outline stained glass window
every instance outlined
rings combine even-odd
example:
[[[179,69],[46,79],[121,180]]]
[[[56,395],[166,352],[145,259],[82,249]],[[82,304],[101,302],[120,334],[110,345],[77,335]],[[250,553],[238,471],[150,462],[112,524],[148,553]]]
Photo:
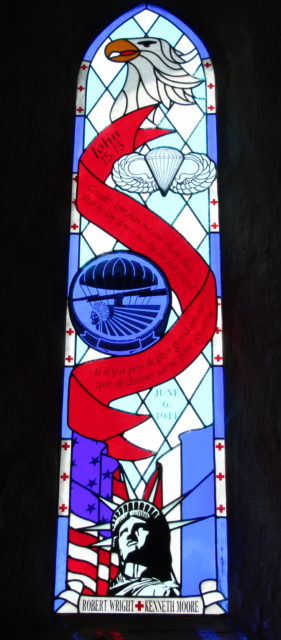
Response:
[[[215,77],[208,51],[191,29],[165,10],[145,3],[122,15],[94,40],[81,63],[77,87],[70,239],[58,516],[55,609],[58,613],[111,613],[224,614],[227,610],[227,557],[224,412],[219,219],[218,215]]]

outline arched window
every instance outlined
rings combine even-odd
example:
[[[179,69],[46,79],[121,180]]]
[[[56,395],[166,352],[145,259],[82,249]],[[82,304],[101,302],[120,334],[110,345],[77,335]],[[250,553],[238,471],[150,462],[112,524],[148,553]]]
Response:
[[[221,614],[227,611],[227,559],[220,258],[216,157],[216,112],[214,71],[208,52],[194,32],[167,11],[151,5],[141,5],[128,12],[106,28],[89,47],[78,73],[70,237],[69,274],[59,496],[55,608],[58,613],[97,612]]]

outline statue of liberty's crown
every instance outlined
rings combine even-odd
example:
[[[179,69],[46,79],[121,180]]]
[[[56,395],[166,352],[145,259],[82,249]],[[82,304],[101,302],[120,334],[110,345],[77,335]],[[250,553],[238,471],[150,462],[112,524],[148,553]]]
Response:
[[[153,503],[159,478],[158,477],[147,499],[141,499],[137,496],[130,483],[128,478],[122,468],[122,474],[129,498],[118,505],[113,501],[96,494],[101,502],[111,509],[112,513],[111,522],[106,522],[94,524],[80,529],[85,532],[91,533],[111,530],[111,536],[97,542],[92,545],[94,548],[99,547],[106,549],[111,548],[112,540],[116,537],[119,526],[129,517],[138,517],[146,520],[153,519],[160,517],[165,517],[187,497],[198,485],[189,491],[181,495],[163,507],[159,508]],[[177,529],[205,519],[205,516],[186,520],[166,521],[170,530]]]
[[[136,517],[144,519],[155,519],[159,517],[161,513],[157,507],[151,503],[144,500],[137,499],[133,500],[130,500],[120,505],[114,512],[111,522],[111,527],[113,534],[119,526],[129,517]]]

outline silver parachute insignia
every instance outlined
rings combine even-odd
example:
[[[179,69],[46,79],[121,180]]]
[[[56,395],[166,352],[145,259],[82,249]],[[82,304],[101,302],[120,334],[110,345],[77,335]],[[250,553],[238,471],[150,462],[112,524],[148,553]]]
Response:
[[[178,171],[184,160],[184,156],[181,151],[173,148],[165,147],[159,147],[151,150],[144,156],[145,160],[153,175],[162,195],[166,195]]]
[[[163,197],[166,196],[169,190],[180,194],[187,195],[200,192],[210,187],[216,176],[216,167],[214,162],[206,155],[192,152],[184,155],[180,150],[170,147],[159,147],[150,151],[144,155],[136,152],[123,156],[115,162],[112,173],[112,177],[117,186],[123,190],[142,194],[151,193],[159,189]]]

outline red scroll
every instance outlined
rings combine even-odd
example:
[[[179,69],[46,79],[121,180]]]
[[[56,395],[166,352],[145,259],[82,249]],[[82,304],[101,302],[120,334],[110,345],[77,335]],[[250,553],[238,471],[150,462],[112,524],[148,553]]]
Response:
[[[177,375],[196,358],[212,337],[216,324],[216,293],[214,276],[203,259],[179,233],[154,213],[128,196],[104,184],[116,160],[123,155],[131,152],[149,140],[166,134],[168,130],[138,128],[154,107],[146,107],[122,117],[99,134],[82,155],[79,168],[77,202],[77,208],[83,216],[106,231],[132,250],[149,258],[163,270],[182,307],[182,315],[171,329],[154,345],[147,350],[131,356],[121,356],[85,363],[74,368],[71,376],[69,399],[69,424],[72,429],[84,436],[106,442],[109,455],[118,459],[136,460],[150,456],[152,452],[136,447],[122,436],[127,430],[147,420],[147,416],[134,415],[111,408],[107,405],[114,399],[155,386]]]

